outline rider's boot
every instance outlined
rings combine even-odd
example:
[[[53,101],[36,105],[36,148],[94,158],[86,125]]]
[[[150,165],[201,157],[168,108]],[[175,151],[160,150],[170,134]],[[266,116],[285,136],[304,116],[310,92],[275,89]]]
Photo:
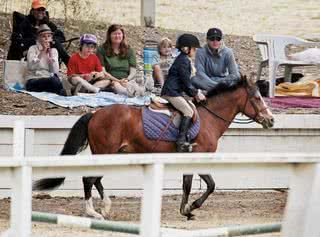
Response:
[[[192,118],[187,116],[183,116],[181,120],[179,131],[179,135],[177,140],[176,142],[177,148],[177,152],[189,152],[190,150],[191,145],[187,139],[187,133],[189,128],[191,124]]]

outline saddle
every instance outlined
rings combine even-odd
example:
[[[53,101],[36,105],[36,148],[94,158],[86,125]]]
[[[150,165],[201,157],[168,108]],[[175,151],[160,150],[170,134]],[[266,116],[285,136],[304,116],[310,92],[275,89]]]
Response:
[[[180,112],[179,112],[165,100],[159,97],[155,98],[156,102],[152,102],[148,107],[143,108],[142,113],[142,119],[144,131],[145,136],[149,139],[156,140],[171,141],[175,142],[177,140],[179,133],[180,122],[182,116]],[[200,128],[200,120],[196,110],[195,106],[193,105],[195,112],[194,120],[188,132],[191,141],[198,135]]]
[[[168,115],[170,117],[176,117],[178,113],[181,117],[181,112],[179,111],[170,104],[166,99],[156,96],[151,98],[151,102],[149,106],[148,107],[151,111]],[[198,117],[198,112],[196,106],[190,101],[188,101],[194,111],[192,119],[192,122],[195,123]]]

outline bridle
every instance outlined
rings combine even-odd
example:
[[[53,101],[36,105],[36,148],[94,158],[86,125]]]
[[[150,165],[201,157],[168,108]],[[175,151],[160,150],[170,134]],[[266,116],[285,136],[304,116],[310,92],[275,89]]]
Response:
[[[255,96],[255,92],[256,94],[257,90],[248,89],[246,86],[245,89],[247,93],[246,101],[242,111],[244,112],[246,108],[248,100],[249,100],[256,113],[253,119],[250,120],[254,121],[258,121],[256,122],[260,123],[265,119],[261,116],[262,112],[263,112],[267,110],[268,108],[269,107],[265,106],[259,109],[257,105],[253,101]]]
[[[249,124],[252,123],[256,121],[259,123],[261,123],[264,119],[261,115],[262,112],[268,109],[267,105],[260,109],[257,106],[253,101],[255,96],[256,91],[255,90],[251,90],[246,87],[245,88],[247,97],[246,95],[246,98],[245,103],[242,110],[242,114],[244,112],[247,106],[248,102],[250,102],[254,109],[256,114],[255,115],[253,119],[248,118],[244,119],[237,118],[233,120],[232,121],[224,118],[216,113],[206,106],[206,104],[202,102],[202,103],[199,104],[204,108],[211,114],[227,123],[245,124]]]

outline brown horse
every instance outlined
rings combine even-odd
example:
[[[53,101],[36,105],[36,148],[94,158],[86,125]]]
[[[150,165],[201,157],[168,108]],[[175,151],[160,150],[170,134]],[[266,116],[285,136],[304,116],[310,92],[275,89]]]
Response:
[[[72,155],[76,154],[85,148],[89,142],[90,147],[93,154],[120,153],[118,152],[133,153],[168,152],[175,152],[176,148],[175,143],[171,142],[150,140],[146,138],[143,131],[142,116],[142,108],[138,107],[123,105],[114,105],[97,110],[95,113],[89,113],[81,117],[72,128],[60,155]],[[222,84],[215,89],[207,94],[207,101],[206,105],[202,104],[197,106],[201,124],[200,132],[194,141],[197,145],[193,149],[194,152],[215,152],[217,148],[218,139],[222,136],[238,113],[241,112],[266,128],[272,127],[274,122],[272,114],[267,107],[260,94],[255,84],[249,80],[244,76],[237,84],[231,87]],[[103,187],[101,183],[102,177],[84,177],[83,180],[86,205],[86,211],[88,215],[98,218],[106,217],[110,209],[111,204],[110,200],[103,192]],[[188,198],[190,193],[193,175],[183,175],[183,195],[180,210],[180,214],[187,216],[190,220],[193,216],[192,211],[200,207],[207,198],[215,189],[215,184],[211,174],[203,174],[199,176],[207,185],[207,190],[201,197],[189,205]],[[35,190],[46,190],[56,188],[64,182],[64,177],[38,180],[33,186]],[[90,193],[94,184],[105,203],[105,207],[102,211],[102,216],[94,210]],[[118,136],[110,135],[111,131]]]

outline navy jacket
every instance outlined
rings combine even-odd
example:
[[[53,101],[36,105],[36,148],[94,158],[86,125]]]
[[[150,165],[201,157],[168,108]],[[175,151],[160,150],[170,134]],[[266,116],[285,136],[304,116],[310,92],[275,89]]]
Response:
[[[176,59],[169,70],[168,76],[164,83],[161,93],[162,96],[166,95],[167,96],[177,97],[178,96],[182,96],[184,91],[188,96],[189,96],[193,97],[197,95],[197,90],[191,83],[191,63],[187,55],[183,53],[180,53],[180,54]]]

